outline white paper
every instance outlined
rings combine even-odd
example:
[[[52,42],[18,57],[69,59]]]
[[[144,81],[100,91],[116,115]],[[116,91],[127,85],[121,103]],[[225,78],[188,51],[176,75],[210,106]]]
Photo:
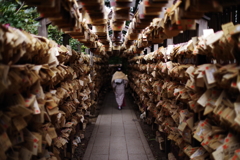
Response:
[[[40,114],[41,113],[37,100],[35,98],[33,105],[33,114]]]
[[[214,34],[214,30],[212,29],[204,29],[203,32],[203,37],[205,38],[211,34]]]
[[[221,146],[217,148],[216,151],[212,153],[213,156],[215,160],[223,160],[224,159],[223,146]]]

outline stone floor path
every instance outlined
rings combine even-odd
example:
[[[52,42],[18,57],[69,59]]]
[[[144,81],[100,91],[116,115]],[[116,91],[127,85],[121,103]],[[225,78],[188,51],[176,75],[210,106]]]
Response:
[[[133,104],[129,97],[125,97],[126,99],[126,106],[122,110],[118,110],[114,95],[111,91],[106,96],[99,115],[96,122],[95,126],[86,151],[83,160],[155,160],[152,153],[138,121],[136,120],[137,118],[132,108]]]

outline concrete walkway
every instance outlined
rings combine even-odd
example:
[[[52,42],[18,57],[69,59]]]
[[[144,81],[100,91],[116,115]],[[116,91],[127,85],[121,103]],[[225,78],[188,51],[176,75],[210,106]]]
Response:
[[[86,151],[83,160],[155,160],[149,146],[138,121],[136,121],[137,118],[132,108],[133,102],[126,96],[126,106],[122,110],[118,110],[114,94],[111,92],[107,94],[105,100],[99,115],[96,122],[94,130],[91,137]]]

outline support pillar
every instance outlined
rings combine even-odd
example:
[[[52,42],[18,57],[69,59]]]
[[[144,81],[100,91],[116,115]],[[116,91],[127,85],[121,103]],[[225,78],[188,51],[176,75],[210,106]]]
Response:
[[[69,45],[69,41],[71,37],[67,34],[62,34],[63,40],[63,44],[64,46]]]
[[[38,25],[38,35],[45,37],[48,37],[47,24],[48,23],[46,19],[41,17],[39,18],[34,19],[37,21],[39,21],[40,25],[39,27]]]
[[[77,46],[78,50],[78,52],[82,53],[81,52],[81,48],[82,44],[80,42]]]

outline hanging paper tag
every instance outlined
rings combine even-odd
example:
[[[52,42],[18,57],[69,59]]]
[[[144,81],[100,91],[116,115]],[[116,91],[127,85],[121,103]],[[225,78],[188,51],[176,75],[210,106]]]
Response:
[[[69,45],[66,46],[68,50],[67,54],[68,53],[71,57],[72,55],[72,47]]]
[[[40,114],[41,113],[37,100],[35,98],[35,100],[32,107],[33,109],[33,114]]]

